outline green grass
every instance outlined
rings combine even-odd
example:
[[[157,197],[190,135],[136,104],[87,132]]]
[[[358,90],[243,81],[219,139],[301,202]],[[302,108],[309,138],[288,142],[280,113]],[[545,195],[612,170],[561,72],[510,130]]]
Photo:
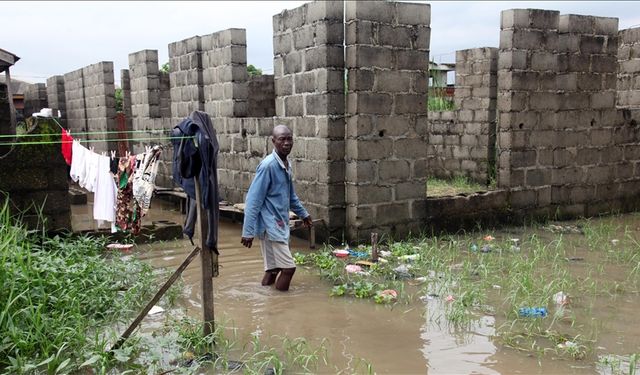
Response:
[[[427,105],[428,111],[438,112],[441,111],[451,111],[456,109],[454,104],[453,98],[449,98],[442,96],[430,95],[428,98]]]
[[[84,367],[107,368],[111,359],[104,353],[108,338],[104,334],[106,326],[127,318],[138,309],[145,296],[151,291],[152,276],[150,267],[134,259],[124,260],[103,256],[104,241],[88,237],[68,238],[57,236],[49,239],[40,231],[29,231],[10,218],[7,200],[0,209],[0,280],[0,373],[36,372],[41,373],[64,373]]]
[[[469,194],[488,190],[491,188],[475,182],[471,181],[467,178],[462,176],[458,176],[450,180],[440,179],[432,177],[427,180],[427,196],[451,196],[459,194]]]
[[[121,374],[160,373],[167,371],[174,373],[198,373],[213,367],[216,373],[230,373],[232,360],[243,362],[242,373],[263,374],[268,367],[281,375],[286,369],[313,374],[321,361],[327,363],[326,345],[323,340],[318,347],[311,346],[305,338],[268,337],[271,342],[281,343],[280,348],[264,344],[264,337],[255,336],[248,340],[238,339],[235,328],[224,321],[216,321],[216,331],[207,337],[202,337],[202,322],[189,318],[173,319],[173,312],[167,313],[165,323],[161,329],[151,333],[138,331],[127,340],[122,347],[110,353],[109,349],[156,289],[155,278],[166,279],[165,272],[154,272],[150,266],[131,256],[122,258],[104,250],[105,240],[88,237],[48,237],[40,231],[28,230],[10,216],[7,200],[0,209],[0,291],[0,374],[116,373]],[[182,292],[179,283],[171,288],[160,303],[170,307]]]

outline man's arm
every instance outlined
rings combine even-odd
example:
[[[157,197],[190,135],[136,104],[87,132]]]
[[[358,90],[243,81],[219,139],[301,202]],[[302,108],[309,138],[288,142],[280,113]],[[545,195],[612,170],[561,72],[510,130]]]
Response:
[[[244,216],[243,228],[241,242],[245,246],[250,248],[253,240],[256,234],[257,219],[265,199],[271,180],[269,170],[261,164],[257,168],[255,177],[251,184],[246,198]]]

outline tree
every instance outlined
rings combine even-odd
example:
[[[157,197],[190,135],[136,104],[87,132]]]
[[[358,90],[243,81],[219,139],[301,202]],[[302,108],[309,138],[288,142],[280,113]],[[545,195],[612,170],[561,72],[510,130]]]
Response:
[[[251,64],[250,63],[247,67],[247,70],[249,77],[262,75],[262,70],[258,68]]]
[[[116,111],[119,112],[123,112],[123,92],[122,88],[116,88],[115,91],[115,99]]]
[[[170,67],[169,62],[167,62],[163,64],[160,69],[160,72],[167,73],[171,72],[170,71]]]

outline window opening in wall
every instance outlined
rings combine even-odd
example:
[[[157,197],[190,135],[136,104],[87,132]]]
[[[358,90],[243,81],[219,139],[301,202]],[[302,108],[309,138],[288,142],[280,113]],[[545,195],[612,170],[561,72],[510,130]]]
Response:
[[[448,73],[455,70],[455,64],[449,63],[444,63],[438,64],[431,60],[429,63],[429,76],[428,85],[429,85],[427,106],[429,111],[450,111],[455,109],[454,98],[454,87],[448,85]]]
[[[450,179],[434,177],[433,176],[427,179],[427,197],[454,196],[463,194],[467,195],[491,190],[490,187],[474,181],[465,176],[456,176]]]

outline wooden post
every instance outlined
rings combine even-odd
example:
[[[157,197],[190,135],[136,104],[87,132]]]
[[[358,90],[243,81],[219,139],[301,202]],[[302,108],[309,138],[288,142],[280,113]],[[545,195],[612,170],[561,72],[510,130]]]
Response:
[[[378,237],[378,233],[371,233],[372,254],[372,261],[374,262],[378,262],[378,250],[377,245]]]
[[[309,245],[310,249],[314,249],[316,248],[315,237],[315,227],[312,223],[312,225],[309,229]]]
[[[8,98],[10,109],[10,118],[9,135],[16,135],[16,119],[15,106],[13,101],[13,97],[11,79],[9,68],[7,67],[5,74],[5,82],[7,85]],[[24,114],[25,118],[32,115],[30,114]]]
[[[207,336],[213,332],[215,327],[214,318],[213,271],[213,250],[206,246],[206,236],[208,232],[207,217],[201,205],[202,200],[199,177],[197,174],[195,177],[195,183],[197,222],[200,234],[199,245],[201,247],[202,289],[203,327],[203,335]]]
[[[137,327],[151,309],[160,299],[187,267],[200,250],[200,247],[195,247],[183,262],[159,290],[148,304],[144,308],[137,317],[114,345],[111,349],[111,351],[118,349]]]

